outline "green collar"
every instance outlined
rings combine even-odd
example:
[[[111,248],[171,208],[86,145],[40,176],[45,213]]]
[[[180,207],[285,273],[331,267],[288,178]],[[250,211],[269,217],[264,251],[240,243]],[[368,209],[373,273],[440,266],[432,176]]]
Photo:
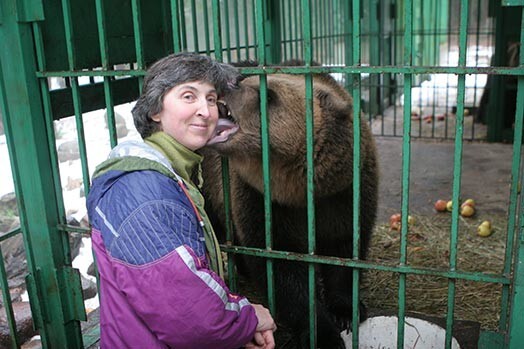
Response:
[[[176,173],[182,177],[187,182],[192,183],[191,178],[196,167],[200,171],[200,164],[203,158],[202,156],[192,151],[178,142],[172,137],[162,131],[152,134],[143,141],[163,153],[169,161]]]

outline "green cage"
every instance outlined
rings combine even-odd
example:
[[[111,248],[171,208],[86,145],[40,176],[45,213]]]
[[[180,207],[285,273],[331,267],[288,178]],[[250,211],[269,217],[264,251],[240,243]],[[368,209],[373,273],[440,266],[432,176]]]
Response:
[[[39,334],[42,348],[95,348],[100,337],[95,316],[87,315],[78,268],[74,268],[70,244],[73,239],[89,239],[89,227],[71,224],[68,184],[76,183],[74,193],[86,197],[92,172],[102,156],[124,138],[138,136],[129,124],[120,129],[141,89],[143,77],[148,66],[161,57],[180,51],[197,52],[225,62],[256,60],[258,65],[240,70],[245,74],[259,76],[262,81],[270,74],[285,73],[309,77],[316,73],[328,73],[353,95],[355,124],[369,123],[374,135],[389,152],[384,152],[387,177],[379,195],[393,196],[394,205],[380,208],[378,227],[392,213],[402,213],[402,227],[396,236],[384,228],[396,253],[393,260],[346,258],[316,255],[313,247],[309,254],[291,254],[283,251],[235,246],[231,241],[220,247],[231,258],[237,254],[255,255],[267,259],[270,271],[274,258],[295,260],[309,265],[309,287],[314,295],[315,266],[321,264],[344,266],[356,271],[352,294],[369,301],[369,285],[358,278],[359,272],[393,282],[387,286],[394,303],[382,306],[398,318],[396,347],[405,346],[406,316],[414,311],[425,312],[410,303],[413,277],[437,279],[444,285],[443,310],[429,315],[438,318],[445,333],[444,346],[449,349],[462,319],[479,323],[472,348],[523,348],[524,332],[520,329],[524,314],[524,248],[522,194],[522,136],[524,112],[524,58],[518,53],[524,39],[523,0],[328,0],[155,0],[2,0],[0,4],[0,110],[2,125],[0,136],[1,163],[0,174],[1,185],[11,186],[16,195],[19,226],[1,233],[0,277],[7,332],[3,345],[19,349],[29,338],[19,329],[6,266],[5,241],[22,239],[27,269],[24,285],[27,289],[33,326],[30,335]],[[416,237],[408,226],[408,216],[433,217],[432,204],[417,198],[416,189],[425,200],[433,195],[459,202],[472,192],[485,199],[487,213],[491,187],[503,187],[503,196],[497,209],[500,252],[497,270],[472,269],[462,268],[464,228],[475,224],[461,217],[458,205],[454,205],[446,222],[444,266],[412,264],[418,247],[411,239]],[[465,283],[496,290],[494,324],[486,327],[479,318],[464,319],[457,313],[464,302],[459,286]],[[483,182],[484,173],[478,173],[477,183],[488,183],[484,188],[470,187],[469,149],[488,155],[473,158],[473,163],[507,159],[499,169],[498,161],[482,169],[500,171],[496,182]],[[433,172],[414,173],[422,162],[441,167],[439,161],[447,161],[445,189],[428,192],[412,179],[426,177],[429,189]],[[316,309],[312,302],[308,316],[311,333],[310,348],[315,348]],[[269,184],[271,173],[266,162],[271,153],[263,144],[265,163],[264,182]],[[283,67],[278,64],[289,59],[303,59],[303,66]],[[359,347],[358,321],[351,327],[353,347]],[[308,201],[309,220],[314,223],[315,205]],[[271,213],[267,211],[266,234],[271,237]],[[233,265],[229,281],[232,288],[237,288]],[[273,290],[269,287],[268,304],[274,310]],[[307,238],[314,242],[314,226],[308,226]],[[358,168],[350,168],[356,179],[356,189],[359,184]],[[435,157],[419,156],[424,148]],[[432,206],[419,211],[414,204]],[[359,155],[359,140],[357,136],[354,149]],[[264,124],[262,138],[267,137],[268,127]],[[62,158],[63,152],[73,153],[72,158]],[[442,160],[433,149],[446,154]],[[307,191],[315,191],[311,180]],[[65,173],[66,163],[74,169]],[[311,115],[305,115],[304,122],[310,122]],[[487,252],[491,245],[479,245]]]

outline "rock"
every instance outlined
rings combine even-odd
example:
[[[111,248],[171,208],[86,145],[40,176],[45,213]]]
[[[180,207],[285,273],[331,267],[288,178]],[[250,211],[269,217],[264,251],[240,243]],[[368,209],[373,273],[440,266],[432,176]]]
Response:
[[[83,183],[83,179],[81,178],[73,178],[69,176],[68,175],[67,181],[67,185],[66,183],[65,189],[69,190],[73,190],[81,187]]]
[[[12,303],[16,324],[19,343],[24,343],[33,337],[37,332],[34,330],[30,306],[28,302],[15,302]],[[13,347],[11,343],[10,332],[9,326],[7,320],[6,313],[3,308],[0,312],[0,348],[6,348]]]
[[[87,274],[91,276],[96,277],[95,263],[94,262],[90,264],[87,270]]]
[[[14,192],[3,195],[0,199],[0,214],[3,213],[5,214],[19,216],[16,196]]]
[[[81,276],[82,289],[83,295],[83,299],[86,300],[94,297],[97,295],[98,291],[96,283],[86,278],[82,275]]]
[[[18,234],[6,240],[1,242],[0,246],[1,246],[4,258],[7,276],[10,288],[17,287],[22,287],[25,283],[25,277],[28,272],[27,263],[25,255],[25,250],[22,235]]]
[[[58,150],[58,158],[59,162],[63,162],[67,161],[76,160],[80,158],[78,142],[75,140],[71,141],[67,141],[59,145]]]
[[[19,218],[15,216],[7,216],[1,213],[0,214],[0,233],[5,233],[11,231],[13,226],[19,225]]]
[[[126,121],[125,121],[124,117],[115,111],[115,125],[117,134],[117,138],[121,138],[127,136],[127,135],[129,131],[126,125]],[[106,124],[106,128],[108,128],[108,123],[107,110],[104,114],[104,119]]]

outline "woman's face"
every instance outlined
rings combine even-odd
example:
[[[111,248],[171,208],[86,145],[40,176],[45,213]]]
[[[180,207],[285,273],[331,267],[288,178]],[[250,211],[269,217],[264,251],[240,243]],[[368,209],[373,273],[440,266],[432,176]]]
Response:
[[[175,86],[165,94],[163,101],[163,110],[158,114],[153,116],[152,119],[160,123],[162,130],[187,148],[194,151],[204,146],[213,134],[218,120],[217,93],[214,86],[208,83],[196,81],[179,84]]]

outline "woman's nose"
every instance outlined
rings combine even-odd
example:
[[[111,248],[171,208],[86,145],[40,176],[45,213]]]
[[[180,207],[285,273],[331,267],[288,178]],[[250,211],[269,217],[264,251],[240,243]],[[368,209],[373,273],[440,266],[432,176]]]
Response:
[[[210,116],[210,107],[208,101],[205,99],[199,101],[199,105],[198,114],[201,116],[206,118]]]

